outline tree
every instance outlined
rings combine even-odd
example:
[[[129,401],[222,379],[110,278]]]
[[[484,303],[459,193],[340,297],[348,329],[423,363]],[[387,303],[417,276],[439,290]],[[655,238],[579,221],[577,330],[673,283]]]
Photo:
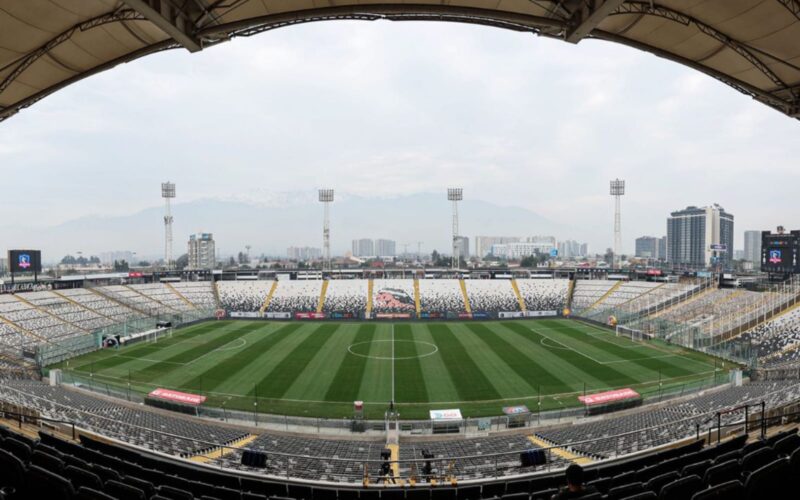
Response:
[[[431,257],[431,261],[434,262],[434,263],[438,261],[440,257],[440,255],[437,250],[434,249],[432,252]]]
[[[184,254],[180,256],[179,256],[175,262],[175,265],[176,269],[181,270],[187,267],[188,267],[188,254]]]
[[[129,271],[129,265],[127,261],[123,259],[119,261],[115,260],[113,264],[113,268],[115,272],[125,272]]]
[[[150,267],[151,265],[152,264],[148,261],[144,260],[140,261],[139,261],[137,265],[139,267]]]

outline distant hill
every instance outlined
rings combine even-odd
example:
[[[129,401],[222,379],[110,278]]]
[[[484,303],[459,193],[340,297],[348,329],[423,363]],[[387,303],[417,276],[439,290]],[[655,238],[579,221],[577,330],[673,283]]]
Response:
[[[285,255],[287,246],[321,246],[323,210],[320,204],[299,194],[295,200],[276,206],[266,206],[247,201],[205,199],[173,205],[175,256],[185,253],[188,234],[195,232],[212,232],[221,255],[235,254],[248,244],[252,246],[251,254]],[[402,243],[409,243],[409,251],[416,251],[416,241],[423,241],[422,252],[429,253],[432,249],[449,254],[451,227],[451,206],[443,194],[418,194],[387,199],[342,196],[331,207],[332,252],[338,255],[351,248],[351,240],[357,238],[385,238],[397,240],[397,252],[402,252]],[[82,251],[85,255],[114,250],[133,250],[140,259],[163,255],[163,207],[153,207],[127,216],[99,217],[84,217],[50,227],[14,226],[0,227],[3,246],[42,248],[44,262],[52,262],[67,254]],[[466,200],[460,204],[461,233],[469,237],[472,252],[475,235],[527,236],[543,234],[564,237],[572,235],[570,229],[546,219],[527,209],[501,206],[480,200]]]

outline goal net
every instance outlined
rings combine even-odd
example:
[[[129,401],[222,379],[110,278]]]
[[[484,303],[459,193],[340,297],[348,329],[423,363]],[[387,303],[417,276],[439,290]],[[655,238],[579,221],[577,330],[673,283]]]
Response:
[[[636,329],[620,325],[616,325],[616,335],[620,337],[625,337],[630,339],[634,341],[640,342],[646,340],[651,340],[651,335]]]

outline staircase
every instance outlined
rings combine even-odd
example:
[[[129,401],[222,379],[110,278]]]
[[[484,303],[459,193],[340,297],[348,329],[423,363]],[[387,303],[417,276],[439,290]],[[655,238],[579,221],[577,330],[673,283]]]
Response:
[[[259,311],[262,314],[267,310],[276,290],[277,290],[279,281],[278,280],[274,280],[269,292],[262,305]]]
[[[368,282],[367,300],[366,305],[366,310],[365,310],[367,318],[371,318],[371,316],[373,305],[374,281],[373,279],[369,279]]]
[[[524,299],[521,294],[519,290],[518,285],[515,279],[511,279],[511,285],[518,302],[521,311],[526,313],[526,307]]]
[[[162,283],[172,292],[177,296],[185,303],[193,309],[197,310],[199,308],[180,292],[168,282]]]
[[[414,299],[416,311],[417,318],[419,318],[421,314],[420,292],[419,287],[419,280],[414,278]]]
[[[329,280],[323,280],[316,312],[322,314],[324,305],[326,293],[329,284]]]
[[[459,284],[460,286],[466,312],[470,315],[472,312],[467,292],[465,280],[459,278]]]

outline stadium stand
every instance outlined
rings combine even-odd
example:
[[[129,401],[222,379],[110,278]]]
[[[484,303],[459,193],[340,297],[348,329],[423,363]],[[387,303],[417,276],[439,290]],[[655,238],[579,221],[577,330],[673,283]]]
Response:
[[[800,308],[795,308],[786,313],[759,325],[741,335],[738,340],[743,343],[752,345],[756,350],[761,365],[779,365],[797,361],[800,357],[798,349],[800,345]]]
[[[291,281],[279,281],[278,285],[266,310],[272,312],[316,312],[322,289],[323,280],[293,280]],[[269,288],[267,288],[267,295],[269,292]]]
[[[178,294],[165,284],[161,283],[153,283],[149,284],[132,284],[127,286],[149,299],[165,306],[175,311],[188,311],[194,309],[194,307],[181,298]]]
[[[58,339],[63,339],[86,333],[86,331],[47,312],[12,294],[0,295],[0,317],[4,320],[37,337],[41,340],[50,341]]]
[[[571,426],[562,429],[537,432],[538,436],[553,444],[566,447],[572,451],[595,457],[606,457],[631,453],[649,447],[657,446],[694,435],[697,429],[696,425],[705,422],[716,410],[735,407],[748,403],[767,401],[770,406],[800,398],[800,383],[796,381],[777,381],[773,382],[758,382],[706,394],[680,402],[673,402],[663,407]],[[732,414],[723,419],[724,424],[736,419],[741,419],[744,415]],[[626,433],[633,433],[623,438],[601,439]],[[573,445],[588,440],[592,441]]]
[[[412,313],[416,311],[414,284],[414,280],[392,279],[377,279],[373,281],[373,313]]]
[[[357,317],[362,314],[366,309],[368,290],[368,281],[359,279],[341,280],[329,280],[325,300],[323,307],[323,312],[342,312],[351,314]]]
[[[198,281],[196,282],[177,282],[168,284],[195,306],[201,309],[212,309],[218,307],[214,296],[213,285],[210,281]]]
[[[602,280],[576,280],[571,307],[575,312],[580,312],[590,307],[605,295],[615,286],[620,283],[616,281]]]
[[[216,283],[217,288],[220,300],[220,306],[228,311],[243,312],[252,312],[259,311],[263,304],[273,284],[273,281],[220,281]]]
[[[569,284],[569,280],[561,279],[517,279],[517,284],[528,311],[561,311],[566,305],[567,293]]]
[[[65,298],[50,291],[40,291],[20,294],[29,303],[54,315],[65,321],[73,324],[84,330],[92,330],[104,327],[114,323],[112,319],[101,315],[78,304],[72,303]]]
[[[425,312],[454,313],[461,313],[466,312],[463,296],[461,290],[459,281],[454,279],[425,279],[419,280],[420,302],[420,310]]]
[[[55,291],[53,293],[63,297],[70,301],[75,303],[102,316],[109,318],[117,323],[145,317],[143,313],[120,304],[94,292],[90,289],[78,288]]]
[[[494,279],[490,280],[465,280],[467,295],[473,312],[478,311],[493,313],[497,313],[503,311],[519,311],[520,308],[519,303],[511,285],[511,281],[507,279]]]
[[[152,316],[175,313],[176,310],[126,285],[110,285],[108,286],[96,287],[92,290],[131,308]]]

